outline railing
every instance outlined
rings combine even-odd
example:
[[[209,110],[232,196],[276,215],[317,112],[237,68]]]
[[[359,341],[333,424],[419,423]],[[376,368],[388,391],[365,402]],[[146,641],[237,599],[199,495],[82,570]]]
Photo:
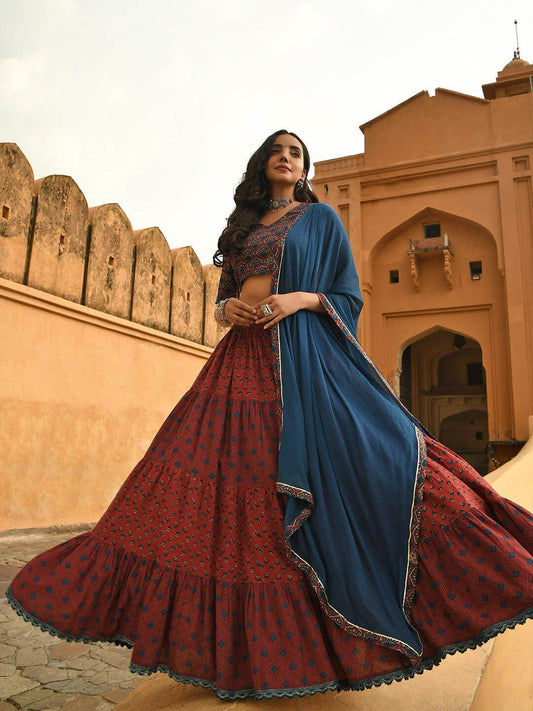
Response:
[[[415,291],[419,292],[421,288],[420,279],[420,269],[419,258],[424,258],[429,255],[441,253],[443,258],[443,270],[447,285],[449,289],[453,288],[452,275],[452,268],[453,252],[446,232],[443,236],[420,239],[416,239],[409,238],[409,248],[407,252],[409,256],[411,277]]]
[[[452,249],[446,232],[443,236],[420,239],[409,239],[409,253],[416,253],[443,250],[448,250]]]

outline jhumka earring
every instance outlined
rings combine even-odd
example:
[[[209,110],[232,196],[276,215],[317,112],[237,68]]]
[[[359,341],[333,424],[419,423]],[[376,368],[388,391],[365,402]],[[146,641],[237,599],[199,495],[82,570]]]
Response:
[[[304,188],[305,184],[305,180],[304,178],[300,178],[297,182],[296,184],[296,188],[300,190],[301,190]]]

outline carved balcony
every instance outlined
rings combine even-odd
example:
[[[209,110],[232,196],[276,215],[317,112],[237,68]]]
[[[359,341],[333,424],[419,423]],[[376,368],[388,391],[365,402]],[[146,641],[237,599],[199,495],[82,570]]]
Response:
[[[444,275],[448,289],[453,288],[452,275],[452,270],[453,252],[446,232],[443,236],[420,239],[409,239],[409,246],[408,253],[410,261],[410,267],[411,277],[415,291],[420,292],[420,260],[424,258],[433,257],[442,255]]]

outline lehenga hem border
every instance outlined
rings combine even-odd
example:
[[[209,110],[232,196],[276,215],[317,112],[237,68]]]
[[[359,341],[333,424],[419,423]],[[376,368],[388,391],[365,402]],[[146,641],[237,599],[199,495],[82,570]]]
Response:
[[[13,595],[9,587],[5,593],[8,601],[13,610],[26,621],[55,637],[56,637],[72,642],[81,642],[87,644],[97,642],[107,642],[112,643],[118,646],[133,648],[134,642],[125,637],[118,635],[107,638],[103,638],[91,637],[87,635],[71,635],[60,631],[27,612],[24,608]]]
[[[504,631],[525,623],[529,619],[533,619],[533,606],[511,618],[501,621],[483,630],[471,639],[449,645],[435,651],[434,656],[422,661],[413,667],[402,669],[354,682],[346,680],[334,680],[313,686],[276,689],[244,689],[235,691],[219,689],[215,682],[195,677],[185,676],[178,674],[165,665],[160,664],[148,667],[144,667],[130,662],[130,672],[142,675],[148,675],[158,672],[164,672],[175,681],[211,689],[219,699],[232,700],[248,698],[262,699],[267,698],[290,698],[296,696],[301,697],[329,691],[356,691],[411,678],[438,665],[446,656],[477,648]],[[132,641],[119,635],[109,638],[92,638],[86,635],[74,636],[63,633],[28,613],[16,599],[8,587],[6,596],[11,606],[17,614],[33,625],[50,634],[68,641],[85,643],[106,642],[130,648],[135,645]]]

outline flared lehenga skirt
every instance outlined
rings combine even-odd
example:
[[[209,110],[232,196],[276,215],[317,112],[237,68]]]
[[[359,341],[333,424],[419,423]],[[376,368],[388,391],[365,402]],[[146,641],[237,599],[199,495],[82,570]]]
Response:
[[[414,668],[403,654],[343,631],[328,618],[303,572],[287,556],[283,529],[284,499],[276,490],[280,419],[271,332],[256,326],[232,328],[223,338],[189,390],[168,415],[143,458],[138,462],[96,527],[37,556],[17,574],[6,594],[15,610],[37,626],[65,639],[83,641],[104,640],[132,647],[131,671],[144,674],[162,670],[177,680],[209,687],[221,698],[297,696],[329,689],[360,689],[413,676],[437,664],[447,654],[472,648],[533,615],[533,518],[527,510],[501,496],[464,460],[440,443],[426,436],[428,462],[424,472],[424,496],[418,540],[418,575],[411,617],[423,643],[423,658]]]

